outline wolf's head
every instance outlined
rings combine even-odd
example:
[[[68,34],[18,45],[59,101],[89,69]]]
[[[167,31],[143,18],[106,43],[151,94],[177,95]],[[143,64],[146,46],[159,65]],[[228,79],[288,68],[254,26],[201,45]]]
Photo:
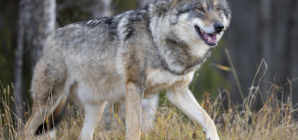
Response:
[[[168,29],[178,38],[185,42],[192,43],[188,45],[195,44],[200,44],[204,43],[211,47],[216,46],[218,42],[229,25],[231,17],[231,13],[226,0],[167,0],[165,1],[158,1],[156,4],[157,13],[160,17],[167,18],[170,24],[164,23],[163,27],[164,26],[168,25]]]

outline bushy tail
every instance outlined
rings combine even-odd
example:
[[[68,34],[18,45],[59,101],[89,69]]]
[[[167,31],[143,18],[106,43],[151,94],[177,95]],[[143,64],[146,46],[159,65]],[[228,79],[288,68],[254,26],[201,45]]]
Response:
[[[51,130],[61,122],[64,115],[68,100],[68,97],[64,96],[55,110],[53,112],[38,128],[35,133],[35,135],[39,135],[43,133],[43,132],[47,132]]]

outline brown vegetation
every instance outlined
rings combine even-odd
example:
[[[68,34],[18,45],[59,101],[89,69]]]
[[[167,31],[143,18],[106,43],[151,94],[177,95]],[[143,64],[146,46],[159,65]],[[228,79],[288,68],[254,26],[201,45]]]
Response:
[[[292,105],[292,99],[289,97],[286,102],[278,100],[276,93],[284,88],[273,84],[270,90],[269,98],[268,102],[264,102],[264,107],[257,111],[253,110],[253,107],[257,98],[260,93],[259,84],[253,82],[252,85],[258,85],[250,88],[249,96],[244,99],[242,103],[237,105],[232,103],[230,99],[230,95],[228,91],[224,90],[220,92],[218,97],[214,98],[209,97],[209,93],[205,93],[204,100],[200,103],[215,121],[221,139],[232,140],[236,139],[245,140],[266,140],[279,139],[290,140],[298,139],[298,123],[294,118],[294,112],[296,111]],[[156,123],[150,132],[142,132],[142,139],[146,140],[165,139],[185,140],[194,139],[205,139],[205,135],[199,125],[189,119],[166,99],[161,99],[161,105],[156,113]],[[0,139],[21,139],[20,134],[17,130],[24,123],[20,119],[14,120],[14,116],[18,113],[12,111],[9,107],[10,102],[14,103],[14,98],[12,92],[12,88],[9,86],[4,87],[1,83],[0,98],[0,102],[4,105],[5,109],[0,111],[0,125]],[[83,124],[83,115],[81,109],[72,109],[77,106],[69,103],[65,117],[61,124],[56,129],[55,139],[64,140],[75,139],[79,136],[81,128]],[[125,116],[122,114],[116,113],[112,113],[114,119],[110,130],[105,129],[104,123],[100,124],[96,129],[94,139],[125,139],[125,125],[120,116]],[[49,133],[38,137],[42,139],[51,139]],[[30,112],[26,112],[24,116],[29,116]],[[255,78],[256,80],[257,75],[261,75],[258,70]],[[291,81],[289,81],[288,85],[291,85]],[[257,81],[260,82],[261,78]]]

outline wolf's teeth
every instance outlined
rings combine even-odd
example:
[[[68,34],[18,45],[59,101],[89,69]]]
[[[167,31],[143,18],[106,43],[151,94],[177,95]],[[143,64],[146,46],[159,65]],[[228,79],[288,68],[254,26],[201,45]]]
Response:
[[[205,32],[201,29],[199,30],[203,33]]]
[[[209,37],[208,36],[208,41],[211,42],[211,38]]]

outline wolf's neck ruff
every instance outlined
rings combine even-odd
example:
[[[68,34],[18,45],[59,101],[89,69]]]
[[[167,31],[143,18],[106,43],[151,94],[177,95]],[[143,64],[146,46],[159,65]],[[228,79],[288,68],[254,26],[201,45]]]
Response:
[[[182,41],[179,39],[172,33],[164,38],[166,40],[158,40],[156,44],[160,45],[161,46],[157,46],[160,54],[159,56],[162,61],[162,64],[163,68],[173,74],[178,75],[186,75],[187,73],[195,71],[200,68],[202,63],[206,61],[206,59],[210,56],[211,52],[214,48],[215,47],[209,47],[205,50],[203,55],[197,56],[199,55],[192,55],[192,53],[190,49],[191,47],[186,42]]]

